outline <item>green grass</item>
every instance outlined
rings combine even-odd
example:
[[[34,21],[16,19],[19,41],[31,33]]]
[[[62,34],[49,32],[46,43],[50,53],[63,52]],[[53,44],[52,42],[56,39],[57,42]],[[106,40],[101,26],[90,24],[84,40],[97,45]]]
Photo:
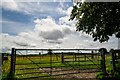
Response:
[[[7,61],[3,61],[2,70],[2,78],[4,78],[9,74],[10,70],[10,58],[9,56]]]
[[[110,64],[110,60],[112,59],[111,55],[106,55],[106,63],[105,61],[106,65],[106,70],[108,74],[111,74],[110,70],[112,70],[112,64]]]
[[[47,73],[41,73],[45,70],[40,69],[40,67],[42,68],[46,67],[50,67],[51,66],[50,63],[50,59],[49,55],[44,55],[46,56],[37,56],[21,57],[17,56],[16,59],[16,64],[17,64],[19,65],[16,65],[15,74],[15,77],[19,79],[22,78],[32,77],[39,76],[49,76],[49,74]],[[96,68],[100,67],[100,65],[97,65],[97,66],[92,63],[94,62],[96,64],[100,64],[100,61],[98,61],[98,57],[95,57],[93,60],[93,62],[89,61],[84,62],[85,60],[84,56],[83,55],[79,56],[76,57],[84,57],[82,58],[78,58],[76,59],[77,61],[76,60],[75,62],[75,58],[73,63],[73,56],[71,55],[65,55],[64,58],[71,58],[69,59],[65,59],[65,61],[69,61],[70,62],[61,63],[61,57],[56,57],[56,55],[53,55],[52,58],[52,62],[56,62],[54,63],[52,63],[52,68],[62,68],[60,67],[67,68],[83,68],[87,69]],[[3,71],[4,70],[2,73],[4,75],[2,76],[3,78],[6,77],[9,72],[10,66],[10,57],[8,61],[4,61]],[[35,68],[37,69],[32,69],[18,70],[19,69],[23,69],[26,68]],[[41,72],[39,73],[27,74],[25,73],[30,73],[32,72]],[[90,56],[86,56],[89,57],[85,59],[88,60],[90,59],[91,61],[91,57]],[[79,61],[84,61],[82,62],[77,62]],[[22,74],[20,75],[16,75],[17,74]],[[35,64],[34,64],[32,63],[37,63]],[[91,64],[93,65],[88,65]],[[36,64],[38,63],[40,64]],[[100,57],[99,58],[100,60]],[[20,65],[21,64],[23,65]]]

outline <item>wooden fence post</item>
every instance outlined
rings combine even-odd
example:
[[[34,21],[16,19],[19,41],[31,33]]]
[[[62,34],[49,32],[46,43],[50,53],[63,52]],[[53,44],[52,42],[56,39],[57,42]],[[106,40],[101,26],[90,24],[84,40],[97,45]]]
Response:
[[[77,61],[77,54],[75,52],[75,61]]]
[[[56,54],[56,59],[58,62],[58,54]]]
[[[2,80],[2,63],[3,65],[2,53],[0,53],[0,80]]]
[[[15,70],[16,58],[16,49],[14,49],[14,61],[13,59],[14,63],[13,61],[14,65],[14,73],[15,75]]]
[[[0,65],[3,65],[3,53],[0,53],[0,55],[1,59],[0,59],[2,64]]]
[[[15,48],[12,48],[11,54],[11,58],[10,69],[10,77],[8,78],[13,79],[14,79],[14,73],[15,69],[14,71],[15,63],[14,65],[15,60],[14,62],[15,59],[14,58]]]
[[[118,52],[118,57],[120,60],[120,52]]]
[[[52,50],[50,49],[49,48],[48,52],[50,56],[50,76],[52,76]]]
[[[61,62],[64,63],[64,55],[62,51],[62,53]]]
[[[91,51],[92,55],[91,54],[91,59],[94,59],[94,53],[95,52]]]
[[[86,54],[84,54],[84,58],[86,62]]]
[[[73,63],[74,65],[74,60],[75,54],[73,52],[72,56],[73,54]]]
[[[112,64],[113,72],[115,72],[115,54],[113,49],[110,50],[110,51],[112,55]]]
[[[105,48],[101,48],[100,50],[101,54],[101,59],[102,57],[101,64],[102,70],[105,75],[108,74],[106,72],[106,68],[105,59],[105,55],[106,51]]]
[[[42,55],[40,51],[39,53],[40,59],[41,60]]]

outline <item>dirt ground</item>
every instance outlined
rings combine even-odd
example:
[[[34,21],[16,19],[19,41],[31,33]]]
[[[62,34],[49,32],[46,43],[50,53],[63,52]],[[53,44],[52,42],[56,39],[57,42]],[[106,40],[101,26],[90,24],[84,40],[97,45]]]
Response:
[[[53,68],[52,71],[52,75],[55,75],[54,78],[89,78],[96,79],[96,72],[97,70],[96,69],[86,70],[74,69],[72,69],[68,70],[70,69],[60,68]],[[44,68],[43,70],[47,72],[50,72],[50,68]]]

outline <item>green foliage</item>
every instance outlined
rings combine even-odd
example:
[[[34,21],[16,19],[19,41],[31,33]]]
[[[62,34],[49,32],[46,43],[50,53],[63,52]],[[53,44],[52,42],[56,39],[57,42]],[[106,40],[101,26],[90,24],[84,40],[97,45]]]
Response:
[[[3,76],[2,80],[9,80],[10,78],[10,74],[8,73],[4,78]]]
[[[5,79],[9,77],[10,67],[10,58],[9,56],[7,61],[5,61],[7,60],[3,61],[2,70],[2,78]]]
[[[111,65],[110,67],[108,67],[106,68],[107,74],[112,74],[113,72]]]
[[[18,79],[13,75],[15,74],[12,74],[8,73],[6,77],[5,75],[2,79],[3,80],[14,80],[12,79],[16,80],[20,80]]]
[[[118,80],[120,80],[120,73],[119,72],[115,72],[114,75],[114,77]]]
[[[50,49],[48,49],[48,54],[52,54],[52,50]]]
[[[97,72],[96,77],[97,78],[101,80],[105,78],[105,76],[103,72]]]
[[[119,72],[115,72],[114,75],[114,76],[116,80],[120,80],[120,73]]]
[[[120,71],[120,61],[118,61],[118,63],[116,65],[116,69],[119,73]]]
[[[120,63],[119,61],[116,65],[116,70],[113,75],[114,76],[116,80],[120,80]]]
[[[115,37],[120,38],[120,23],[119,25],[120,19],[120,2],[115,3],[103,2],[96,2],[98,3],[90,2],[86,2],[82,3],[78,2],[74,7],[73,5],[73,9],[71,13],[70,20],[76,19],[77,21],[76,25],[77,27],[77,31],[81,31],[92,36],[94,40],[95,41],[99,40],[99,42],[101,42],[108,41],[111,35],[112,36],[114,33]]]

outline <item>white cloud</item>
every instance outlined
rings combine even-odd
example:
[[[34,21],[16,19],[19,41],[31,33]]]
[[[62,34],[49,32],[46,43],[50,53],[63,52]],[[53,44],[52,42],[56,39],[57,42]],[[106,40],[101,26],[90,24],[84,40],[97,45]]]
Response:
[[[24,13],[28,15],[30,14],[31,15],[36,16],[40,16],[40,14],[43,15],[49,14],[53,15],[54,14],[61,14],[57,12],[59,11],[57,10],[59,7],[63,7],[61,6],[55,6],[54,3],[50,3],[52,4],[54,5],[49,5],[51,4],[47,2],[40,2],[42,3],[34,2],[16,2],[15,0],[11,0],[11,2],[2,2],[2,6],[1,4],[0,6],[5,9],[19,12]]]
[[[75,32],[74,29],[71,29],[73,28],[65,24],[64,25],[58,24],[56,24],[54,20],[50,17],[45,18],[47,19],[37,19],[34,21],[36,24],[35,29],[34,30],[40,35],[38,36],[42,36],[44,39],[53,40],[57,40],[65,37],[66,35],[71,34]]]
[[[36,7],[34,4],[33,2],[33,4],[29,2],[16,2],[13,0],[10,2],[3,2],[1,6],[2,6],[2,8],[9,10],[20,12],[27,14],[32,14],[38,11],[37,5]]]
[[[74,7],[70,7],[66,10],[62,7],[58,7],[57,9],[58,13],[63,14],[69,16],[70,15],[73,8]]]
[[[2,4],[0,6],[1,6],[7,9],[14,10],[18,11],[19,9],[17,4],[14,0],[10,0],[10,2],[2,2]]]
[[[99,48],[103,47],[108,48],[117,48],[117,39],[111,38],[111,39],[107,44],[107,42],[105,43],[93,42],[93,39],[89,36],[85,34],[80,32],[76,32],[75,25],[75,21],[68,21],[69,15],[70,15],[69,13],[71,10],[71,8],[70,8],[66,11],[68,15],[67,15],[63,17],[59,18],[59,22],[57,24],[55,21],[52,17],[49,16],[49,17],[41,19],[38,18],[34,20],[35,24],[33,31],[28,31],[20,32],[17,36],[13,36],[8,34],[0,34],[1,37],[2,35],[2,39],[3,43],[2,43],[3,48],[13,48],[11,47],[20,48],[60,48],[58,47],[63,48]]]
[[[62,24],[60,25],[64,24],[68,25],[72,27],[77,28],[75,27],[76,21],[75,20],[71,21],[69,21],[70,17],[70,14],[73,8],[71,7],[70,7],[65,11],[64,12],[66,13],[64,13],[66,16],[59,18],[59,24]]]
[[[65,10],[62,8],[58,7],[58,9],[57,7],[58,13],[62,14],[66,14]]]

